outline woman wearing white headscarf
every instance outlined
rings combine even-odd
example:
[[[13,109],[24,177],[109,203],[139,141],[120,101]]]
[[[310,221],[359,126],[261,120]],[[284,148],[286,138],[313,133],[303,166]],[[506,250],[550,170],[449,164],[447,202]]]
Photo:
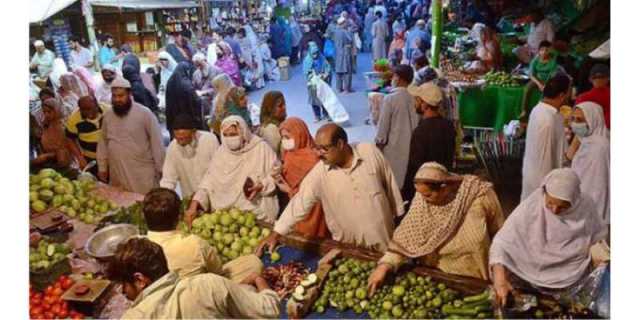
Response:
[[[55,58],[53,64],[52,71],[49,75],[49,79],[52,83],[53,87],[56,92],[60,87],[60,77],[64,74],[68,72],[68,70],[66,64],[62,58]]]
[[[384,280],[388,272],[395,271],[403,264],[414,258],[421,264],[438,268],[444,272],[483,279],[489,279],[488,262],[487,258],[492,238],[498,231],[504,222],[502,209],[491,183],[480,180],[477,176],[469,175],[461,176],[449,173],[445,167],[435,162],[427,162],[422,165],[416,174],[414,182],[417,190],[408,213],[394,232],[386,253],[378,262],[378,266],[369,279],[369,289],[372,294]]]
[[[492,273],[492,277],[498,300],[503,306],[509,294],[515,287],[527,287],[554,295],[572,289],[592,271],[590,247],[606,237],[607,229],[601,218],[596,214],[593,200],[581,191],[579,177],[572,169],[563,168],[551,171],[544,179],[543,184],[527,198],[514,210],[493,240],[489,257],[489,263]]]
[[[212,86],[215,92],[215,96],[213,102],[213,109],[211,113],[214,117],[219,124],[223,119],[219,118],[224,114],[224,106],[226,99],[227,94],[232,87],[234,87],[233,81],[231,79],[227,74],[223,73],[216,76],[212,81]],[[210,127],[212,127],[211,123],[213,123],[213,121],[210,123]]]
[[[160,87],[162,91],[166,90],[166,86],[169,79],[173,73],[177,65],[175,60],[168,52],[164,51],[158,54],[158,62],[160,69]]]
[[[610,223],[610,198],[609,187],[610,165],[610,149],[609,132],[605,125],[603,110],[601,106],[592,102],[584,102],[577,105],[574,111],[571,126],[573,132],[580,140],[580,146],[572,162],[572,168],[580,178],[582,191],[594,200],[597,214],[608,224]]]
[[[199,208],[210,211],[218,209],[231,208],[235,207],[241,210],[249,210],[255,213],[258,220],[272,224],[275,220],[279,209],[276,194],[276,186],[271,174],[274,164],[278,163],[276,154],[266,142],[259,137],[252,134],[245,121],[240,116],[229,116],[221,123],[221,138],[222,144],[213,157],[211,164],[198,189],[194,196],[191,204],[185,215],[189,225]],[[252,187],[245,185],[249,178],[253,183]]]

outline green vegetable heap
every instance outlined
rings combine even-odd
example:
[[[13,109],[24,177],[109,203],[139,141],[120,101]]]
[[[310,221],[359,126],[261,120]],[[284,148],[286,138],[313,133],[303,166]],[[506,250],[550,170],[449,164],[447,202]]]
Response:
[[[484,292],[476,296],[462,297],[457,291],[450,289],[443,283],[436,283],[428,277],[417,276],[413,271],[395,277],[393,284],[388,284],[377,290],[371,299],[367,295],[367,282],[369,275],[376,266],[375,262],[365,262],[352,259],[339,259],[336,263],[336,268],[329,272],[329,276],[321,295],[314,305],[314,311],[320,313],[324,312],[328,305],[340,311],[351,309],[358,314],[367,312],[369,317],[386,319],[395,318],[407,319],[442,318],[492,318],[493,314],[489,292]]]
[[[52,169],[43,169],[36,175],[30,175],[30,206],[32,210],[38,213],[44,212],[49,208],[56,208],[72,218],[77,218],[86,223],[91,224],[97,223],[102,215],[117,208],[116,204],[103,199],[89,193],[95,188],[95,182],[91,180],[71,180],[62,176],[61,174]]]
[[[213,213],[205,214],[193,220],[191,233],[195,234],[206,240],[217,249],[223,264],[240,256],[253,254],[259,242],[270,234],[271,230],[267,228],[261,228],[256,225],[256,216],[251,212],[244,212],[236,208],[228,210],[217,210]],[[183,231],[187,231],[185,225],[181,223],[180,227]]]
[[[43,239],[39,241],[37,248],[30,248],[29,263],[30,271],[42,271],[50,268],[57,263],[65,259],[68,254],[72,252],[67,244],[55,243],[49,243],[47,240]]]
[[[520,82],[510,74],[502,71],[495,72],[491,71],[485,74],[484,78],[490,86],[491,85],[505,87],[518,87]]]
[[[142,202],[138,202],[128,207],[123,207],[117,210],[114,215],[107,216],[102,219],[96,228],[98,230],[112,224],[130,224],[134,225],[138,227],[142,235],[146,234],[148,230],[142,210]]]

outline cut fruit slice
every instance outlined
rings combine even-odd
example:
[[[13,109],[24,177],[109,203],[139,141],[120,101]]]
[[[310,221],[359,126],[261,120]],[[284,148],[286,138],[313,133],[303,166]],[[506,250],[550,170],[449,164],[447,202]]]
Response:
[[[292,296],[294,299],[295,300],[300,302],[304,300],[304,298],[303,294],[299,294],[298,292],[294,292]]]
[[[301,295],[304,295],[305,291],[305,290],[304,286],[300,285],[296,287],[294,293]]]

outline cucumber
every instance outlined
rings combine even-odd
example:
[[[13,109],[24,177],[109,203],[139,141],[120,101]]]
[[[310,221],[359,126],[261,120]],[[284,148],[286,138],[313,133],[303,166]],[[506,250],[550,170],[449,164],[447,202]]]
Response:
[[[482,301],[487,300],[490,298],[490,294],[488,290],[486,290],[482,293],[477,295],[465,297],[463,300],[466,304],[467,303]]]
[[[56,250],[54,249],[56,249],[54,244],[50,244],[47,246],[46,255],[50,257],[54,255]]]
[[[477,312],[475,308],[467,308],[465,307],[457,308],[452,305],[445,305],[442,307],[442,311],[445,315],[449,315],[470,316],[476,316]]]

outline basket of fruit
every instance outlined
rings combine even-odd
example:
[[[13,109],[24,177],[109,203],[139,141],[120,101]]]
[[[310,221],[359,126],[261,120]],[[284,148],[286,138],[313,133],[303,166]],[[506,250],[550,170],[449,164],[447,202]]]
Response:
[[[60,243],[53,243],[44,237],[38,243],[36,247],[30,248],[29,259],[30,280],[33,286],[38,290],[42,290],[52,283],[63,274],[67,274],[71,272],[68,255],[72,252],[68,245]]]

